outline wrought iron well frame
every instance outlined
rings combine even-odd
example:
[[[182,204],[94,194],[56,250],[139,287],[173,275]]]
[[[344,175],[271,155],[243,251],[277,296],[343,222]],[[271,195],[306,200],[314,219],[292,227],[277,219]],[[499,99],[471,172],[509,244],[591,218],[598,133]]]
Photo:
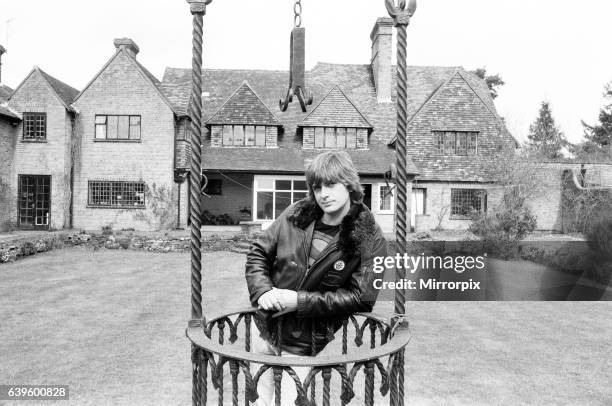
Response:
[[[345,318],[342,329],[342,355],[288,358],[250,353],[250,325],[254,308],[207,320],[202,313],[201,218],[201,155],[202,125],[202,67],[203,17],[211,0],[187,0],[193,17],[192,54],[192,89],[189,111],[191,126],[190,196],[191,306],[191,316],[186,333],[192,348],[192,404],[198,406],[207,404],[209,366],[211,375],[210,380],[217,391],[219,405],[223,405],[223,367],[228,364],[232,383],[232,405],[238,405],[238,375],[243,371],[246,406],[256,399],[258,378],[268,369],[273,369],[277,405],[281,405],[280,392],[282,374],[286,373],[294,379],[298,395],[298,403],[305,405],[314,405],[316,375],[321,374],[323,381],[323,405],[330,405],[330,383],[333,370],[343,379],[340,400],[344,406],[352,399],[354,392],[352,386],[357,372],[363,367],[365,380],[364,401],[366,405],[374,405],[374,372],[377,368],[381,376],[381,394],[389,393],[389,405],[404,405],[404,361],[405,347],[411,338],[405,318],[405,290],[396,290],[393,318],[388,319],[370,314],[359,314]],[[407,44],[406,33],[409,22],[416,9],[416,0],[410,0],[407,7],[405,0],[385,0],[385,5],[397,29],[397,121],[396,144],[397,191],[396,208],[396,250],[402,253],[406,247],[407,213],[408,208],[406,160],[407,110],[406,56]],[[349,324],[355,328],[355,344],[361,347],[366,326],[370,328],[370,350],[361,350],[356,354],[348,354],[348,338]],[[225,345],[224,331],[226,324],[230,331],[229,342],[235,342],[238,338],[239,325],[244,322],[245,350],[234,347]],[[302,383],[296,375],[291,366],[311,367],[311,371]],[[406,270],[397,268],[395,280],[403,280]],[[250,366],[253,362],[262,365],[253,376]],[[389,357],[386,369],[381,361],[381,357]],[[217,343],[213,339],[213,330],[217,328]],[[312,392],[309,400],[306,393],[309,388]],[[364,319],[360,325],[357,318]],[[282,316],[276,323],[282,323]]]

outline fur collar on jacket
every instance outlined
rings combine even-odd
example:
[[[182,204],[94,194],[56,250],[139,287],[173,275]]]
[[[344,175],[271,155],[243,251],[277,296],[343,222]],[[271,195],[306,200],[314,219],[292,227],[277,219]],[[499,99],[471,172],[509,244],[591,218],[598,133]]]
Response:
[[[339,241],[344,252],[353,252],[358,250],[361,243],[371,239],[376,235],[377,227],[373,216],[367,207],[362,203],[352,203],[347,215],[343,219],[340,225],[340,232]],[[305,229],[314,221],[322,217],[323,212],[316,203],[307,197],[295,203],[293,210],[289,216],[289,221],[299,228]]]

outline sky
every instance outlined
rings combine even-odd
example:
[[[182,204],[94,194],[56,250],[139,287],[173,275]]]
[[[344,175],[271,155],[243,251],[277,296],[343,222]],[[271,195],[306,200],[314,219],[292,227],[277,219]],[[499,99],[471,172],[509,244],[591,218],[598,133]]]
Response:
[[[500,90],[495,103],[513,135],[521,141],[525,140],[542,101],[549,101],[556,122],[571,142],[581,141],[583,133],[581,119],[593,124],[605,101],[602,96],[604,84],[612,80],[612,55],[609,51],[609,17],[612,13],[612,2],[601,0],[570,1],[566,0],[511,1],[507,0],[418,0],[416,12],[408,28],[408,65],[462,66],[469,70],[484,66],[489,74],[499,74],[506,83]],[[191,67],[191,16],[185,0],[107,0],[103,2],[80,0],[0,0],[0,42],[8,51],[2,58],[2,83],[15,88],[35,66],[78,89],[82,89],[114,53],[113,38],[130,37],[140,46],[139,61],[161,80],[165,67]],[[204,19],[204,68],[289,69],[289,36],[293,23],[293,0],[213,0]],[[306,33],[307,70],[318,62],[368,64],[371,54],[369,34],[377,17],[388,16],[383,0],[301,0],[303,9],[302,18]]]

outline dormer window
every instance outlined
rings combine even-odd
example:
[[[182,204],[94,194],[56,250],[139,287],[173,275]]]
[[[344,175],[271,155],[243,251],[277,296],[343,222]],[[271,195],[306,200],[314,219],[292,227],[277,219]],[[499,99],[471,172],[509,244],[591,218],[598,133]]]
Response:
[[[314,110],[310,112],[298,126],[302,128],[303,144],[303,149],[368,149],[368,136],[373,127],[355,105],[338,86],[334,86],[327,95]]]
[[[339,127],[303,127],[303,144],[304,148],[329,149],[367,149],[368,142],[366,129]]]
[[[211,117],[206,123],[210,128],[210,147],[239,147],[274,148],[278,146],[278,135],[282,125],[270,110],[257,95],[247,82],[243,82],[236,90]]]

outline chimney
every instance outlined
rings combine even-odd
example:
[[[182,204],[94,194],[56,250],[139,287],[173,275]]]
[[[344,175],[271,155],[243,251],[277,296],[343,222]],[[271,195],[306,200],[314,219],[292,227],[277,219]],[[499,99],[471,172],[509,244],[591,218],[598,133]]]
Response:
[[[391,92],[392,86],[391,81],[392,77],[391,73],[392,53],[392,35],[393,19],[389,17],[378,18],[370,35],[372,46],[372,55],[371,62],[378,103],[387,103],[391,102]]]
[[[117,50],[122,49],[124,49],[129,53],[135,58],[139,51],[139,48],[133,40],[129,38],[116,38],[118,39],[114,39],[114,43],[115,47]]]
[[[0,85],[2,82],[2,61],[1,63],[2,56],[5,52],[6,54],[6,49],[2,46],[0,44]]]

